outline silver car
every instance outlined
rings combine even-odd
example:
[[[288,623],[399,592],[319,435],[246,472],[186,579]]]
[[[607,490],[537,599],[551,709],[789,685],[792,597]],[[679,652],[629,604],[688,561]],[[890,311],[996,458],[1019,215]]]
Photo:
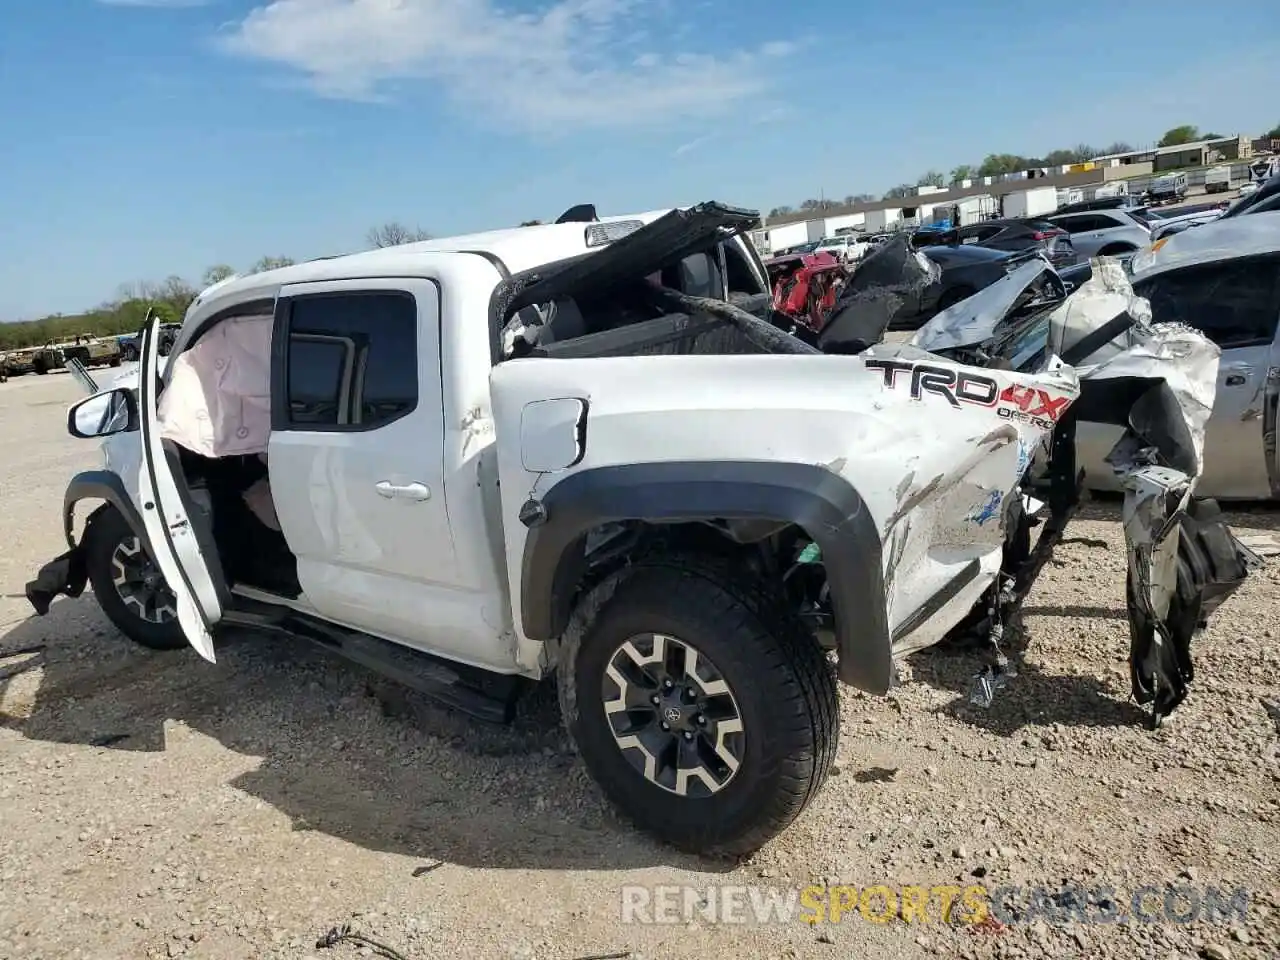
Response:
[[[1280,461],[1275,442],[1280,375],[1280,216],[1279,212],[1215,221],[1178,234],[1132,258],[1132,281],[1135,292],[1149,299],[1155,321],[1180,321],[1200,330],[1221,348],[1215,406],[1207,427],[1204,450],[1205,466],[1196,493],[1219,499],[1280,499]],[[1120,428],[1081,423],[1077,435],[1077,453],[1091,489],[1119,490],[1113,471],[1103,460],[1121,434]]]
[[[1140,213],[1132,209],[1112,208],[1051,215],[1045,219],[1068,232],[1077,255],[1082,259],[1098,256],[1116,256],[1138,250],[1150,243],[1150,229]]]

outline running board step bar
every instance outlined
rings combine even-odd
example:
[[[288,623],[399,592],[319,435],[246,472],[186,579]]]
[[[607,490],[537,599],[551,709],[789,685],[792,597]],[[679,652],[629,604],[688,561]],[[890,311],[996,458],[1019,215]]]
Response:
[[[417,691],[442,705],[488,723],[503,725],[513,721],[517,697],[531,683],[524,677],[498,674],[450,661],[385,640],[330,624],[308,615],[237,596],[235,608],[225,611],[223,623],[226,627],[302,638],[384,677]]]

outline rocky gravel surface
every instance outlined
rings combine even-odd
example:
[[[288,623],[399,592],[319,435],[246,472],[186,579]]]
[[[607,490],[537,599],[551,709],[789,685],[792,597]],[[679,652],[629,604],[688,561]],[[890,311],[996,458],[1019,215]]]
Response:
[[[1122,541],[1115,502],[1090,504],[1027,604],[1031,646],[1020,676],[986,712],[966,705],[965,692],[978,661],[969,654],[933,651],[912,659],[907,682],[885,699],[844,692],[837,773],[801,822],[745,864],[703,861],[654,845],[614,818],[561,735],[551,694],[530,701],[512,729],[487,728],[426,703],[306,644],[244,636],[222,645],[216,667],[185,651],[161,655],[134,648],[111,628],[90,596],[58,602],[46,618],[31,618],[21,590],[38,565],[61,551],[60,504],[67,475],[97,462],[95,445],[66,437],[64,409],[79,394],[69,377],[58,374],[0,385],[0,496],[4,505],[0,601],[0,958],[311,958],[377,956],[565,960],[584,957],[952,958],[1083,957],[1262,960],[1280,954],[1280,559],[1255,576],[1196,642],[1197,679],[1189,699],[1158,732],[1149,731],[1129,697]],[[893,887],[980,887],[1002,902],[987,918],[929,907],[926,921],[882,917],[883,892],[833,922],[712,922],[706,891],[750,886],[747,898],[811,886]],[[691,901],[660,924],[623,923],[624,887],[688,887]],[[1276,532],[1280,512],[1256,508],[1231,514],[1239,531]],[[1111,913],[1128,914],[1135,894],[1143,894],[1147,918],[1097,922]],[[345,928],[370,939],[317,944],[326,931]]]

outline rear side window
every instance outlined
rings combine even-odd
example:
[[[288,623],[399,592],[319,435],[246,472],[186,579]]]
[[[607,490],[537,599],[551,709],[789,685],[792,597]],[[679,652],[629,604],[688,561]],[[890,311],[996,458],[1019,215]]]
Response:
[[[1086,215],[1070,215],[1057,218],[1053,221],[1058,227],[1070,233],[1079,233],[1092,228],[1087,225],[1090,218]]]
[[[1280,313],[1280,257],[1243,259],[1220,264],[1192,267],[1157,276],[1135,285],[1135,292],[1150,300],[1154,320],[1180,322],[1199,330],[1223,349],[1271,343],[1274,338]]]
[[[418,405],[417,307],[414,298],[408,293],[378,291],[307,296],[292,299],[287,306],[287,353],[286,357],[287,429],[372,430],[405,416]]]

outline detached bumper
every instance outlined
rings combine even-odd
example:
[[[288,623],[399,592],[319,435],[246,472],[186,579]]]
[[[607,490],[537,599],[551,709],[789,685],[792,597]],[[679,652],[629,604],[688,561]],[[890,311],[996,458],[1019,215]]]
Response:
[[[25,594],[36,614],[42,616],[47,613],[54,600],[60,595],[78,597],[84,590],[88,580],[87,566],[82,546],[76,546],[41,567],[35,578],[26,584]]]

